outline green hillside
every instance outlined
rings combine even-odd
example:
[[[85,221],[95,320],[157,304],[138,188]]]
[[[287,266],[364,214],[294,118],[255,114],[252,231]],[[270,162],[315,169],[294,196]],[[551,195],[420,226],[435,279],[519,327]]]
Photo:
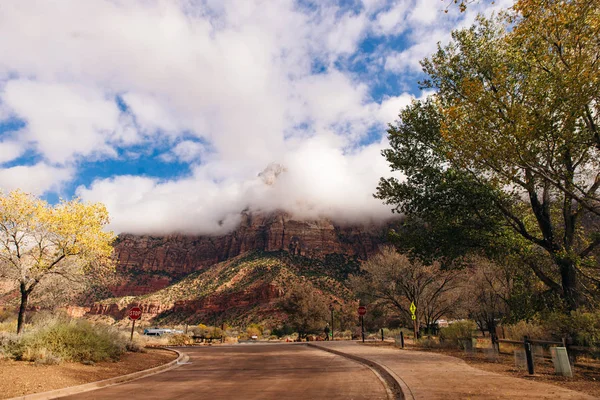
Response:
[[[349,272],[354,272],[358,267],[358,262],[340,255],[331,255],[322,260],[311,259],[299,256],[291,256],[286,252],[251,252],[214,265],[203,270],[190,274],[179,281],[159,291],[141,296],[106,299],[101,303],[116,303],[124,305],[136,303],[169,306],[166,310],[162,310],[153,320],[157,323],[203,323],[214,325],[225,322],[235,325],[258,322],[271,326],[276,325],[285,318],[278,308],[279,299],[294,282],[309,280],[317,290],[342,304],[353,300],[353,294],[342,284]]]

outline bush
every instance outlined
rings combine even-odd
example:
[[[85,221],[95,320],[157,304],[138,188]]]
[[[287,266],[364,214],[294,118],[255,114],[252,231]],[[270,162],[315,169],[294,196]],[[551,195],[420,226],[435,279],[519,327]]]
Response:
[[[126,346],[126,350],[130,352],[136,352],[145,353],[146,351],[144,347],[138,340],[133,340],[135,341],[127,341]]]
[[[183,334],[172,334],[174,335],[169,335],[168,340],[168,344],[172,346],[183,346],[191,344],[193,344],[193,340],[190,336]]]
[[[556,312],[552,313],[546,316],[543,326],[550,336],[555,340],[559,340],[565,337],[571,337],[576,345],[593,347],[600,345],[600,310],[593,312],[582,310],[577,310],[567,314]]]
[[[473,334],[477,327],[474,321],[467,320],[457,321],[444,328],[441,328],[439,336],[441,342],[456,343],[458,345],[461,339],[468,339],[472,338]]]
[[[518,323],[504,326],[504,331],[507,338],[513,340],[522,341],[525,335],[526,336],[531,339],[545,340],[550,339],[550,336],[544,327],[538,323],[534,321],[530,322],[524,321],[519,321]]]
[[[2,342],[3,351],[17,360],[33,361],[46,364],[58,362],[62,360],[79,362],[88,361],[97,362],[111,360],[117,360],[126,350],[127,339],[119,332],[108,326],[93,325],[83,320],[65,322],[58,320],[35,331],[29,332],[15,338],[5,338]]]

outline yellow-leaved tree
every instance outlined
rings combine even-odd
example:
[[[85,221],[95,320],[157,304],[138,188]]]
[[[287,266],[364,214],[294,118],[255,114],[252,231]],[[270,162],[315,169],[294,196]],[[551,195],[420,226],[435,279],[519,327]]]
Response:
[[[114,270],[114,262],[111,257],[115,234],[104,229],[109,221],[108,212],[102,203],[84,203],[77,199],[52,205],[30,194],[15,190],[5,195],[0,193],[0,277],[7,278],[18,284],[20,295],[20,304],[17,325],[17,333],[21,333],[25,312],[32,292],[42,287],[41,283],[50,279],[67,285],[70,280],[82,278],[88,273],[105,274]]]

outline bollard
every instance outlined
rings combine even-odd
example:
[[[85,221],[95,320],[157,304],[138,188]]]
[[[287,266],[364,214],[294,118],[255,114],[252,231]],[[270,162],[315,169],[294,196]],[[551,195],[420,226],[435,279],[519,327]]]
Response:
[[[402,330],[400,333],[401,345],[401,346],[404,350],[404,336]]]
[[[384,331],[382,327],[381,329],[381,340],[383,343],[384,339]]]
[[[526,356],[527,365],[529,374],[532,375],[534,374],[534,364],[532,352],[532,348],[531,344],[528,339],[528,336],[524,336],[524,345]]]

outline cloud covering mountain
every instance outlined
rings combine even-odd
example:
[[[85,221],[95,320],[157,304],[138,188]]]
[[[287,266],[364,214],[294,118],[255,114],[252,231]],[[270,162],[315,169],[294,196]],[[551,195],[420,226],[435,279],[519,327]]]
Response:
[[[434,51],[437,41],[447,41],[452,28],[469,25],[479,10],[487,13],[510,4],[510,0],[475,4],[468,13],[444,12],[445,3],[434,0],[299,1],[221,0],[67,0],[56,2],[29,0],[5,0],[0,7],[0,145],[0,187],[6,191],[17,187],[50,198],[80,196],[85,200],[104,202],[110,210],[113,230],[137,233],[155,232],[221,233],[236,226],[241,209],[268,210],[279,208],[308,217],[323,216],[351,221],[389,217],[389,209],[371,196],[380,177],[391,174],[379,151],[386,147],[385,126],[396,119],[399,109],[422,94],[414,85],[419,76],[418,60]],[[281,166],[278,175],[273,173],[274,164]]]

